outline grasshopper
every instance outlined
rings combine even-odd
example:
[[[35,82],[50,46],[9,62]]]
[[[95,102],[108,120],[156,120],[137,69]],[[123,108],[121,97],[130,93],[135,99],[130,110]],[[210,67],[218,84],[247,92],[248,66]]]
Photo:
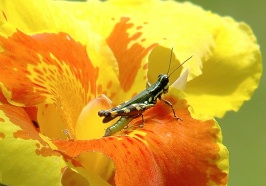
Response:
[[[176,115],[175,111],[172,105],[169,101],[162,98],[162,95],[167,93],[169,89],[169,77],[179,68],[192,57],[192,56],[187,59],[168,75],[171,63],[173,49],[172,48],[170,59],[170,61],[167,74],[160,74],[157,81],[153,84],[147,83],[147,88],[141,92],[131,99],[115,107],[108,110],[101,110],[97,113],[100,117],[104,117],[103,119],[103,123],[106,123],[114,119],[119,116],[121,116],[119,120],[115,123],[106,129],[104,137],[112,135],[117,132],[121,130],[128,125],[130,121],[137,117],[142,116],[142,121],[144,125],[144,121],[143,112],[148,109],[155,106],[157,102],[157,99],[161,100],[172,108],[173,114],[175,118],[180,119]]]

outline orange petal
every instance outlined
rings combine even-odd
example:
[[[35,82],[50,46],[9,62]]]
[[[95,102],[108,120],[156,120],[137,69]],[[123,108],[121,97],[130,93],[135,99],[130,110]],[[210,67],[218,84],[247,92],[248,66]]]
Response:
[[[5,97],[2,91],[0,89],[0,103],[5,104],[9,103],[8,102]]]
[[[173,118],[172,108],[160,101],[156,106],[145,113],[145,126],[142,128],[137,127],[142,123],[141,117],[132,122],[128,128],[123,131],[124,135],[120,136],[115,136],[92,140],[68,141],[53,141],[60,152],[70,157],[78,159],[79,156],[86,152],[101,152],[105,154],[113,160],[116,169],[115,176],[115,181],[116,185],[182,185],[190,186],[199,185],[226,185],[228,167],[221,164],[223,161],[227,162],[228,157],[227,150],[220,144],[221,140],[220,130],[216,122],[212,120],[205,121],[193,119],[190,114],[184,100],[176,102],[172,98],[170,101],[175,104],[175,110],[182,121]]]

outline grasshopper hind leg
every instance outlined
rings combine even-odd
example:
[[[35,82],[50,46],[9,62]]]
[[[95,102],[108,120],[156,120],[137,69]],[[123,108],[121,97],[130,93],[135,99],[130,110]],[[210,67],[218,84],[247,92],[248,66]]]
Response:
[[[129,123],[135,118],[138,116],[135,117],[123,116],[117,121],[117,122],[110,126],[111,127],[106,128],[105,133],[103,137],[111,136],[111,135],[115,134],[115,133],[120,131],[125,128],[127,128]],[[141,114],[142,118],[142,124],[139,125],[140,128],[143,128],[144,126],[144,118],[143,114]]]
[[[112,135],[126,127],[134,118],[126,116],[122,116],[118,121],[106,129],[105,133],[103,137],[111,136]]]

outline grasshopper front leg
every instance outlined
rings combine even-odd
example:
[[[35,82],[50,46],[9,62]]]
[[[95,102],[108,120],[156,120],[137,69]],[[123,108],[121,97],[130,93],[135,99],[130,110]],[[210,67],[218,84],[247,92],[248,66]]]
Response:
[[[173,114],[176,119],[180,119],[182,122],[182,119],[177,116],[176,115],[175,111],[171,102],[165,99],[161,98],[160,98],[163,102],[164,100],[164,104],[165,103],[171,107]]]

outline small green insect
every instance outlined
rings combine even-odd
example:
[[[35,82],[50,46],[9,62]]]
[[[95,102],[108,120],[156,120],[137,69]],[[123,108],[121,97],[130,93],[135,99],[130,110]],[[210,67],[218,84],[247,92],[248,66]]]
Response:
[[[117,132],[121,130],[125,127],[135,118],[142,116],[143,125],[144,122],[143,112],[148,109],[155,106],[157,102],[157,98],[163,101],[172,108],[173,113],[175,118],[178,118],[172,105],[168,100],[161,98],[162,94],[167,94],[169,87],[169,77],[179,68],[192,57],[192,56],[187,59],[168,75],[171,63],[173,49],[172,48],[170,59],[170,61],[167,74],[160,74],[157,81],[153,84],[147,83],[148,87],[144,90],[131,99],[115,107],[108,110],[101,110],[97,113],[100,117],[104,117],[103,119],[103,123],[106,123],[114,119],[119,116],[121,116],[119,120],[115,123],[106,129],[104,137],[112,135]]]

